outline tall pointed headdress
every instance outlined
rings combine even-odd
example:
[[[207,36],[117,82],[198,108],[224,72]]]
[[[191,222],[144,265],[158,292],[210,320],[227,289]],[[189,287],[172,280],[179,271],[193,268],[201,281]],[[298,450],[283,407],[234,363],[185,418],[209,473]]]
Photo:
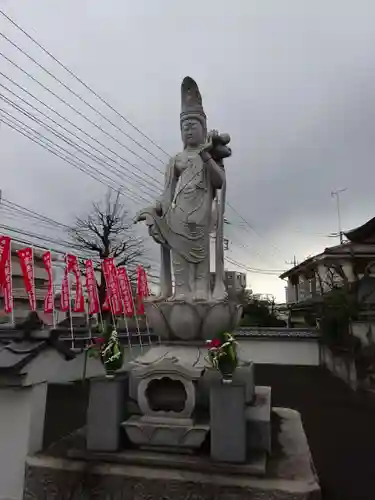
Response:
[[[202,103],[202,98],[198,87],[196,83],[192,78],[187,76],[183,80],[181,87],[181,107],[180,122],[186,119],[191,118],[195,118],[199,120],[202,124],[205,129],[206,127],[206,115],[205,115]]]

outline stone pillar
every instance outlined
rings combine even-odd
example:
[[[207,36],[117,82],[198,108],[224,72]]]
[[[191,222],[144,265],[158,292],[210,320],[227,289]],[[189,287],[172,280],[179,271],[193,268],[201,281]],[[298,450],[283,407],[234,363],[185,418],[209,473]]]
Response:
[[[59,342],[56,334],[47,328],[42,328],[36,314],[25,322],[23,331],[16,328],[1,331],[2,339],[9,342],[0,347],[0,494],[0,500],[22,500],[25,471],[26,457],[41,451],[43,446],[48,381],[74,354]],[[18,338],[18,342],[13,342],[13,338]]]
[[[211,458],[216,461],[232,463],[244,463],[246,460],[246,447],[247,443],[246,436],[245,403],[245,385],[232,383],[228,384],[220,382],[211,387],[210,396],[210,418],[211,434],[210,438],[211,446]]]
[[[109,452],[118,450],[120,446],[120,433],[121,429],[120,425],[124,419],[125,409],[125,385],[123,377],[119,376],[113,379],[106,378],[94,379],[90,380],[90,389],[89,402],[87,416],[87,431],[86,435],[87,449],[91,451],[104,451]]]
[[[23,496],[23,489],[25,462],[27,455],[36,453],[42,449],[43,445],[44,426],[47,395],[47,382],[33,386],[23,387],[0,387],[0,459],[1,463],[0,472],[0,500],[21,500]]]

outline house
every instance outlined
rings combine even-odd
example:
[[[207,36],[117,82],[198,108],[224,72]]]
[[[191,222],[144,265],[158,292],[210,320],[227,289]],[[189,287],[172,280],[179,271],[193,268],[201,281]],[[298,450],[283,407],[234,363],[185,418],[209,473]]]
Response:
[[[225,272],[224,283],[229,297],[235,299],[237,298],[239,293],[246,289],[246,273],[239,272],[235,271],[230,271],[226,270]],[[215,281],[215,276],[216,276],[215,272],[211,272],[210,274],[211,288],[212,292],[214,287]]]
[[[345,281],[352,282],[359,281],[358,295],[366,298],[366,305],[374,303],[374,307],[368,307],[362,313],[362,319],[375,317],[375,217],[359,227],[344,233],[347,241],[339,245],[326,248],[320,254],[310,257],[282,274],[279,278],[287,280],[286,293],[286,304],[289,309],[289,321],[294,326],[316,326],[316,319],[312,313],[317,303],[321,302],[321,297],[325,294],[329,293],[332,288],[341,286]]]

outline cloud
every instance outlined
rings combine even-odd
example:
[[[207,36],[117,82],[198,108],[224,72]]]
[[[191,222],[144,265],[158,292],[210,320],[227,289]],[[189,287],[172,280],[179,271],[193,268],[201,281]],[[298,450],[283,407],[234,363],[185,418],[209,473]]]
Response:
[[[299,259],[333,242],[323,235],[337,230],[335,207],[330,195],[332,189],[349,187],[343,198],[343,224],[347,228],[359,225],[372,216],[373,142],[375,112],[373,94],[375,38],[372,22],[375,12],[375,5],[371,0],[352,3],[339,0],[307,2],[298,0],[280,1],[233,0],[230,5],[222,0],[182,3],[170,0],[102,1],[39,0],[37,10],[32,2],[2,2],[6,11],[62,61],[168,152],[175,153],[181,147],[179,133],[180,80],[188,74],[195,78],[201,89],[210,126],[229,132],[232,136],[234,155],[227,163],[229,202],[255,227],[256,233],[243,225],[237,215],[228,208],[227,215],[231,222],[231,256],[251,267],[281,270],[296,252]],[[103,192],[104,187],[16,133],[2,125],[0,138],[2,145],[2,188],[5,197],[67,222]],[[2,61],[4,72],[95,137],[135,164],[152,179],[161,179],[159,174],[37,85],[10,64]],[[153,147],[117,116],[113,114],[18,32],[2,20],[3,31],[113,121],[148,147]],[[129,147],[139,148],[85,106],[8,44],[2,42],[1,51]],[[253,273],[250,277],[252,287],[262,292],[273,291],[282,299],[282,283],[271,277]],[[144,183],[135,192],[149,195],[148,186]],[[153,148],[153,152],[165,159],[161,152]]]

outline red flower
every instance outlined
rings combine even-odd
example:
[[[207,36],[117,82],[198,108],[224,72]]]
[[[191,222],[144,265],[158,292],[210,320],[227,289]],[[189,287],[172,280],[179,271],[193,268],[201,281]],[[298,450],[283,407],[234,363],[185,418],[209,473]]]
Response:
[[[102,345],[105,341],[104,337],[99,337],[95,339],[94,340],[94,344],[98,345]]]
[[[215,348],[219,348],[221,345],[221,343],[219,339],[214,339],[209,342],[208,347],[210,349]]]

